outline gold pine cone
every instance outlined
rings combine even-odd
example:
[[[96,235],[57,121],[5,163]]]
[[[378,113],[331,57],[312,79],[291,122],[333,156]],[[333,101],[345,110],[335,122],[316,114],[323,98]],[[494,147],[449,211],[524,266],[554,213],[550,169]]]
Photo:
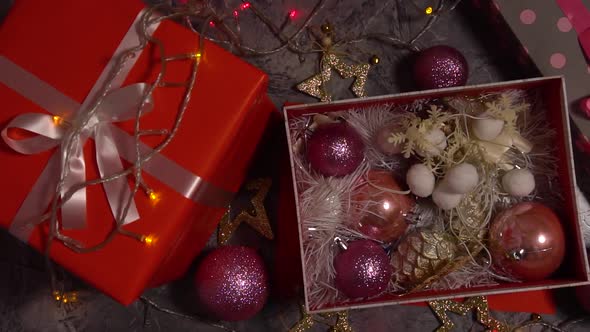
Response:
[[[436,231],[429,229],[417,229],[410,233],[399,245],[396,251],[392,254],[391,263],[394,270],[394,281],[407,288],[411,288],[422,283],[429,278],[437,273],[439,269],[443,268],[456,257],[457,252],[457,248],[455,243],[450,235],[443,232]]]

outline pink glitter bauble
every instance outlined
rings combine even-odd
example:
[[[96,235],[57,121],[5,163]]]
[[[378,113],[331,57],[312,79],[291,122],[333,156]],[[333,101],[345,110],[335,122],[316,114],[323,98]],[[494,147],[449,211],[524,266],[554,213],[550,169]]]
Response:
[[[337,288],[350,298],[365,298],[375,296],[380,294],[386,290],[392,275],[392,269],[389,263],[389,259],[383,248],[376,243],[370,240],[357,240],[349,244],[346,250],[339,253],[334,260],[334,266],[336,274],[335,279],[335,284]]]
[[[464,56],[457,50],[449,46],[439,45],[424,50],[419,53],[414,64],[413,71],[414,79],[417,85],[421,89],[434,89],[458,86],[462,86],[466,84],[468,76],[468,65]]]
[[[491,225],[489,233],[490,251],[495,269],[502,273],[524,281],[532,281],[545,279],[558,269],[564,259],[565,251],[565,238],[563,229],[559,219],[552,210],[542,204],[530,202],[523,202],[516,205],[502,212],[495,217]]]
[[[252,248],[240,246],[226,246],[216,249],[207,255],[198,268],[195,278],[196,293],[200,302],[209,313],[219,319],[229,321],[235,321],[249,319],[258,313],[265,305],[268,295],[268,279],[263,260],[259,254]]]
[[[354,172],[364,159],[365,145],[362,139],[356,130],[344,123],[331,123],[322,125],[318,127],[309,139],[307,143],[307,158],[312,168],[322,174],[328,176],[343,176]]]

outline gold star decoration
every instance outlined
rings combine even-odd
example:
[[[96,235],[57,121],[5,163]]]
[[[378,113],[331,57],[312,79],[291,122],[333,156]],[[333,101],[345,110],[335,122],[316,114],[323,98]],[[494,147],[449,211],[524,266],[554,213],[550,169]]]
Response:
[[[371,64],[365,64],[349,65],[344,62],[342,58],[328,51],[324,53],[321,62],[321,72],[302,82],[297,85],[297,89],[314,97],[318,98],[323,102],[332,100],[332,97],[326,90],[325,84],[331,79],[332,73],[332,69],[335,69],[341,77],[346,78],[356,77],[351,89],[357,97],[366,97],[365,86],[368,73],[371,67]]]
[[[330,326],[329,332],[353,332],[353,330],[349,323],[348,315],[348,311],[342,311],[338,312],[332,313],[327,313],[319,315],[322,319],[318,319],[317,322]],[[304,306],[301,306],[301,310],[302,316],[301,320],[296,323],[288,332],[306,332],[314,326],[316,322],[316,317],[310,314],[306,311]],[[333,325],[331,321],[326,321],[326,319],[331,320],[336,316],[336,320]]]
[[[218,236],[218,245],[225,245],[242,222],[247,224],[267,239],[273,239],[274,237],[264,205],[264,201],[269,191],[272,181],[268,178],[261,178],[250,181],[246,185],[246,190],[256,192],[250,200],[253,210],[249,212],[244,210],[239,213],[234,219],[231,219],[230,214],[230,208],[222,218],[219,225]]]
[[[329,331],[330,332],[353,332],[352,328],[349,323],[348,315],[348,311],[341,311],[336,313],[336,324],[331,327]]]
[[[315,322],[313,316],[308,313],[307,312],[304,307],[303,305],[301,308],[302,317],[301,320],[296,323],[290,330],[289,328],[289,332],[305,332],[312,328],[315,324]]]
[[[454,325],[448,316],[447,311],[462,315],[465,315],[475,309],[477,313],[477,320],[489,330],[486,331],[497,332],[507,332],[510,330],[509,326],[495,319],[490,315],[488,302],[486,296],[479,296],[470,298],[461,303],[451,300],[440,300],[427,302],[439,320],[443,324],[436,329],[436,332],[448,332],[453,329]]]

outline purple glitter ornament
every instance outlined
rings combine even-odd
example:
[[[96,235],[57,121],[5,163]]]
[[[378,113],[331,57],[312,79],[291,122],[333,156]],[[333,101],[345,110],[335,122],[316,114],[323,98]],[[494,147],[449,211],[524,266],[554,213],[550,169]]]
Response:
[[[420,89],[432,89],[466,85],[468,75],[468,65],[464,56],[456,49],[448,46],[440,45],[426,49],[420,52],[414,64],[413,70],[414,74],[414,80]]]
[[[364,157],[365,145],[359,134],[351,127],[344,123],[332,123],[325,124],[316,129],[310,138],[307,143],[307,157],[312,168],[324,175],[337,177],[346,175],[354,172],[361,163]]]
[[[357,240],[349,244],[347,249],[341,252],[335,257],[334,266],[336,274],[335,279],[335,284],[337,288],[350,298],[365,298],[375,296],[380,294],[386,290],[392,275],[392,268],[389,263],[389,258],[383,249],[375,242],[368,240]]]
[[[248,319],[257,314],[264,306],[268,296],[268,279],[263,260],[254,249],[242,246],[226,246],[216,249],[207,255],[198,268],[195,278],[196,291],[199,301],[209,313],[222,320],[235,321]]]

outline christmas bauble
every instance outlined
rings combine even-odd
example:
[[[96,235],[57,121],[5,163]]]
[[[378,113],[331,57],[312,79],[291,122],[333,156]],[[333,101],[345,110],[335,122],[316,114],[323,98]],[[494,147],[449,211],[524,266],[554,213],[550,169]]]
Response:
[[[314,132],[307,143],[307,157],[311,167],[320,173],[327,176],[343,176],[354,172],[364,159],[365,145],[361,137],[356,130],[344,123],[332,123],[319,126]]]
[[[542,280],[551,275],[560,265],[563,260],[565,252],[565,237],[560,221],[553,211],[542,204],[531,202],[523,202],[516,205],[502,212],[495,217],[491,225],[489,233],[490,249],[494,266],[500,272],[521,280]]]
[[[440,45],[423,50],[419,53],[413,67],[413,72],[415,81],[419,88],[424,89],[432,89],[466,85],[468,75],[468,65],[464,56],[456,49],[448,46]]]
[[[226,246],[217,249],[208,254],[198,267],[195,279],[196,291],[199,301],[210,314],[221,320],[232,321],[244,320],[250,318],[259,312],[264,306],[268,296],[268,279],[263,260],[259,254],[252,248],[241,246]]]
[[[401,128],[399,124],[395,123],[391,123],[384,126],[377,131],[374,138],[375,145],[378,150],[385,155],[390,156],[401,153],[403,148],[403,144],[397,144],[391,140],[391,134],[398,132]]]
[[[335,277],[335,284],[337,288],[350,298],[365,298],[378,295],[386,290],[392,274],[392,270],[389,263],[389,259],[383,248],[373,241],[367,240],[358,240],[353,242],[349,243],[347,249],[339,253],[334,259]]]
[[[391,242],[402,236],[405,232],[408,226],[406,222],[406,215],[410,212],[414,205],[414,201],[407,195],[388,192],[387,190],[399,191],[403,190],[393,178],[390,172],[379,170],[372,170],[368,172],[367,182],[359,191],[359,193],[353,197],[354,201],[359,202],[363,210],[361,218],[353,225],[357,230],[373,239],[384,242]]]

